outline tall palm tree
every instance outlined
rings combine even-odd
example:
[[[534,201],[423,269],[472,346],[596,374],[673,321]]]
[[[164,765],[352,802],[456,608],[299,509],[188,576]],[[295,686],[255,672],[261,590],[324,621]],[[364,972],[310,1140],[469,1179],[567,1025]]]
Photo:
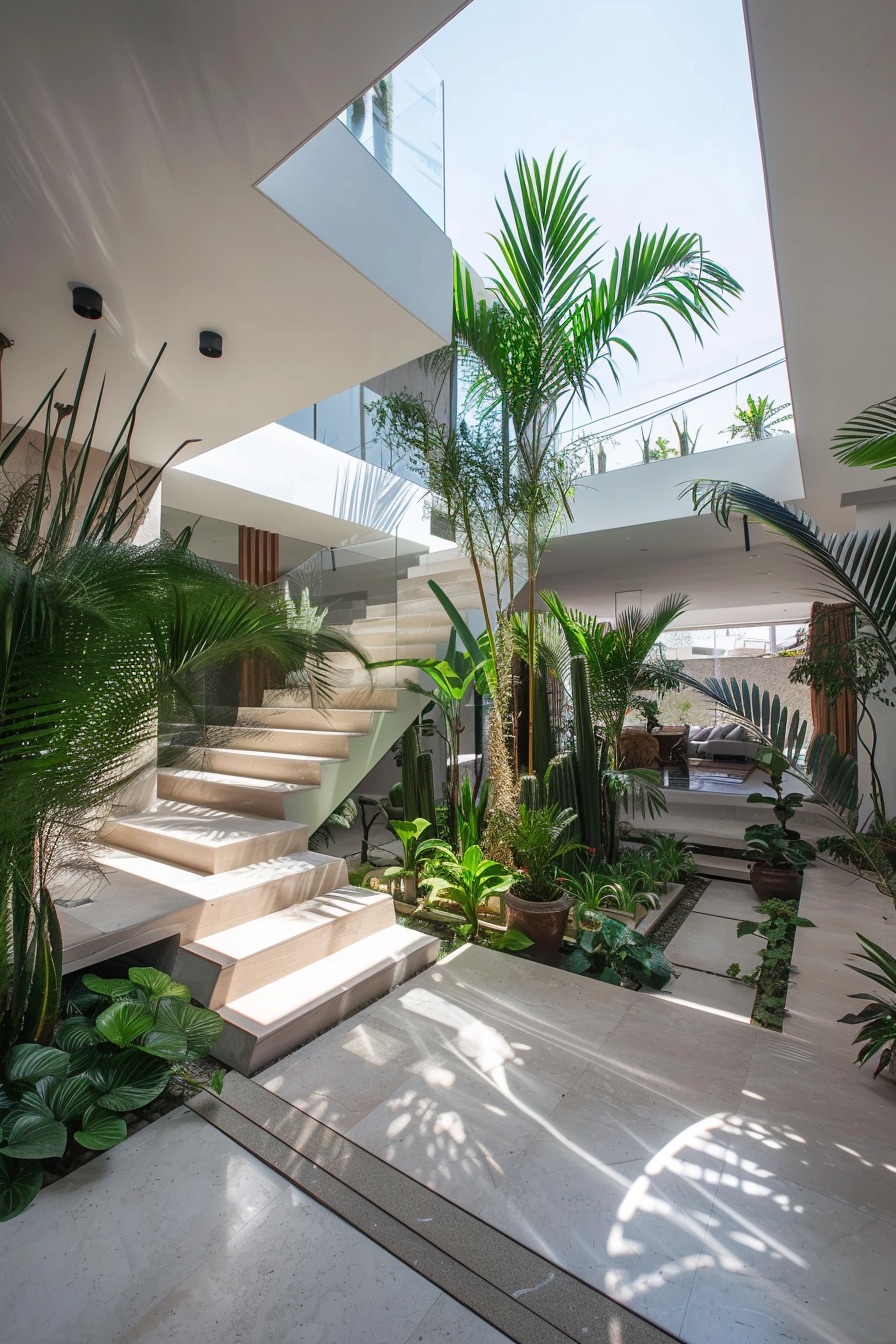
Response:
[[[459,257],[455,259],[454,343],[468,363],[471,399],[481,412],[502,412],[508,458],[519,483],[522,505],[522,539],[528,587],[530,662],[534,664],[535,595],[538,567],[550,534],[569,513],[570,478],[560,436],[567,413],[577,400],[586,406],[608,379],[620,385],[619,357],[637,358],[626,329],[635,314],[650,314],[660,321],[678,350],[676,326],[699,341],[742,290],[728,272],[706,256],[700,235],[664,228],[659,234],[644,234],[640,228],[614,255],[607,271],[598,275],[598,224],[588,211],[582,165],[566,166],[564,154],[551,153],[543,167],[518,153],[515,182],[505,173],[506,205],[496,202],[500,221],[488,298],[477,298],[471,274]],[[530,678],[529,759],[534,755],[534,679]]]
[[[756,397],[748,393],[745,407],[736,407],[734,423],[728,427],[729,440],[742,439],[753,441],[761,441],[775,436],[776,429],[782,424],[792,421],[793,417],[789,410],[790,403],[776,404],[770,396]]]
[[[669,666],[656,650],[661,635],[686,609],[688,599],[681,594],[670,594],[648,612],[635,608],[622,611],[613,627],[588,614],[565,606],[554,592],[542,591],[540,595],[565,636],[570,656],[582,656],[587,670],[592,716],[608,744],[611,767],[618,765],[621,735],[626,715],[636,697],[647,692],[658,694],[675,689],[679,683],[678,666]]]

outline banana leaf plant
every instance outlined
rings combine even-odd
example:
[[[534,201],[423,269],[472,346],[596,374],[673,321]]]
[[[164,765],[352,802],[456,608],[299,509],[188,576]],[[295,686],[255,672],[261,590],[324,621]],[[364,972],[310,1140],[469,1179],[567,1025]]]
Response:
[[[464,941],[475,941],[480,938],[480,911],[492,896],[502,897],[515,880],[516,874],[500,863],[487,859],[478,845],[468,846],[459,858],[447,842],[439,840],[423,841],[418,853],[425,856],[432,870],[423,878],[422,885],[427,888],[430,901],[439,896],[459,905],[466,921],[457,927],[457,934]],[[500,933],[489,933],[487,941],[491,947],[506,951],[522,951],[533,942],[519,930],[511,929]]]

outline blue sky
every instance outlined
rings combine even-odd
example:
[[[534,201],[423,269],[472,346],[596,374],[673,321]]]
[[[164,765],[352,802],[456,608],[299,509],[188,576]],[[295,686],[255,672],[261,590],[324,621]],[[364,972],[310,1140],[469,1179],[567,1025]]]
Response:
[[[683,345],[683,364],[653,318],[637,317],[627,330],[641,357],[641,368],[625,367],[622,393],[613,395],[609,407],[621,409],[679,388],[779,345],[782,339],[748,60],[740,0],[537,0],[473,0],[469,7],[427,43],[424,51],[445,82],[447,230],[458,250],[483,274],[489,274],[486,233],[497,225],[493,201],[518,148],[539,159],[556,146],[582,162],[590,176],[589,202],[609,252],[640,224],[650,231],[666,225],[701,232],[707,250],[733,273],[747,291],[733,314],[721,319],[718,335],[707,334],[703,348],[691,341]],[[704,425],[697,449],[719,446],[737,400],[750,391],[789,401],[784,368],[749,378],[688,408],[692,429]],[[637,456],[635,431],[626,432],[613,456],[621,463]],[[654,433],[672,434],[669,418],[655,420]],[[592,414],[606,415],[606,405],[597,404]]]

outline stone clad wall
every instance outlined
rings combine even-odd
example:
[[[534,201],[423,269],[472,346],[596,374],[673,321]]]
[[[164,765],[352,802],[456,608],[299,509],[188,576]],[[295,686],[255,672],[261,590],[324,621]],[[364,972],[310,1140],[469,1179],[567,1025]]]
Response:
[[[772,695],[779,695],[781,702],[811,722],[809,687],[791,684],[788,679],[795,660],[776,655],[758,656],[687,659],[684,667],[689,674],[701,679],[712,677],[741,680],[746,679],[749,684],[755,684]],[[660,704],[661,720],[665,723],[688,723],[694,727],[712,725],[725,719],[725,714],[714,702],[686,688],[685,690],[662,697]]]

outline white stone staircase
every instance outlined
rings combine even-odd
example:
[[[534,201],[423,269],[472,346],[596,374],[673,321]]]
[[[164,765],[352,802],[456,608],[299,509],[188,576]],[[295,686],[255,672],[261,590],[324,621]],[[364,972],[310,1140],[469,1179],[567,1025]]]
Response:
[[[66,972],[82,968],[150,943],[166,948],[159,963],[189,986],[196,1000],[221,1012],[226,1028],[214,1052],[222,1061],[249,1074],[388,991],[436,959],[438,940],[396,925],[390,897],[348,885],[345,860],[307,850],[307,836],[359,782],[420,710],[420,698],[400,688],[410,669],[362,670],[352,658],[336,655],[338,686],[325,707],[312,705],[305,690],[268,691],[263,707],[240,709],[234,726],[211,729],[208,745],[191,749],[182,765],[157,771],[157,800],[144,810],[118,814],[103,827],[96,853],[108,883],[89,903],[61,908]],[[373,661],[391,656],[432,657],[447,643],[451,624],[426,582],[436,577],[462,611],[476,608],[477,594],[471,568],[461,553],[426,555],[399,584],[398,602],[372,607],[347,630]]]

